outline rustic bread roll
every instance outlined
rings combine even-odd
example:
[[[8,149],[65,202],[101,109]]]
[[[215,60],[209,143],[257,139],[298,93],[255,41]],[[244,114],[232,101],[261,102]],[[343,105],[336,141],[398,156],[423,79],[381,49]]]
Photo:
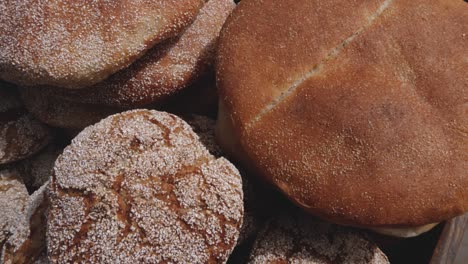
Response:
[[[23,214],[26,208],[29,195],[27,190],[19,174],[16,170],[7,168],[9,169],[0,169],[0,256],[3,249],[3,247],[6,242],[12,235],[11,230],[16,223],[18,216]]]
[[[75,90],[63,89],[59,90],[51,88],[68,100],[83,103],[88,103],[123,108],[132,108],[144,106],[154,103],[163,104],[170,97],[187,88],[193,83],[205,75],[209,71],[214,59],[214,53],[219,33],[224,22],[235,6],[232,0],[209,0],[201,9],[194,22],[178,36],[155,46],[133,64],[103,81],[85,89]]]
[[[20,100],[16,90],[12,87],[0,81],[0,164],[5,164],[20,160],[32,155],[40,150],[48,144],[52,138],[52,131],[46,126],[38,121],[30,114],[26,112]]]
[[[18,171],[14,168],[9,168],[0,170],[0,263],[8,264],[13,263],[23,264],[28,263],[33,263],[38,257],[45,247],[45,217],[44,213],[47,206],[44,199],[44,195],[45,185],[30,196],[29,195]]]
[[[254,171],[286,194],[289,198],[309,212],[335,223],[372,228],[406,228],[434,223],[462,214],[468,210],[468,124],[466,100],[468,96],[466,34],[468,30],[467,4],[462,1],[405,1],[401,0],[359,1],[286,0],[282,1],[242,1],[227,21],[220,37],[218,57],[217,78],[220,100],[218,138],[225,149],[230,150]]]
[[[64,151],[55,164],[50,191],[50,203],[48,230],[48,257],[52,263],[75,262],[111,262],[127,263],[136,261],[143,263],[224,263],[232,250],[238,237],[243,214],[241,178],[236,168],[223,158],[215,159],[199,141],[198,137],[184,121],[171,114],[146,110],[135,110],[111,116],[81,132]]]
[[[0,48],[0,78],[22,85],[50,85],[69,88],[79,88],[92,85],[105,79],[110,75],[126,67],[145,53],[149,48],[165,39],[175,36],[193,20],[204,2],[203,0],[189,0],[183,1],[175,0],[101,1],[103,0],[85,2],[67,1],[22,0],[18,1],[7,0],[0,3]]]
[[[274,263],[370,263],[377,264],[390,263],[384,253],[372,242],[364,235],[354,230],[326,223],[316,222],[305,217],[301,216],[294,216],[289,215],[274,218],[270,220],[260,232],[254,244],[250,257],[249,263],[253,264]]]
[[[48,206],[46,196],[46,189],[49,183],[46,183],[30,196],[26,200],[25,210],[20,214],[17,215],[14,224],[10,228],[11,235],[6,242],[1,252],[0,262],[6,264],[30,264],[37,263],[36,260],[41,261],[41,256],[45,251],[46,241],[45,243],[46,223],[46,217],[45,213]]]

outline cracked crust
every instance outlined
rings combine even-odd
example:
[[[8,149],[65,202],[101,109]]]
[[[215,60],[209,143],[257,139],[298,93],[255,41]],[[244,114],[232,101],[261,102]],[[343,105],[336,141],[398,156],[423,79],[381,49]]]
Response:
[[[463,1],[438,1],[429,4],[423,1],[384,0],[376,1],[299,1],[287,0],[283,1],[242,1],[227,21],[221,34],[217,62],[217,80],[220,102],[218,137],[224,146],[248,167],[273,184],[304,209],[329,221],[356,226],[392,228],[418,226],[442,221],[468,211],[468,161],[467,90],[465,44],[467,37],[466,11],[468,7]]]
[[[0,164],[6,164],[26,158],[34,154],[39,151],[49,143],[52,138],[52,131],[46,126],[38,121],[30,114],[25,111],[16,90],[5,83],[0,81]]]
[[[242,186],[244,197],[244,216],[237,243],[239,245],[249,240],[257,233],[263,221],[259,213],[259,203],[257,199],[258,197],[248,174],[244,170],[239,170],[242,178]],[[193,128],[191,129],[199,136],[200,140],[210,153],[216,157],[225,156],[215,139],[215,127],[216,121],[206,116],[192,115],[183,119]]]
[[[127,68],[115,74],[109,78],[91,87],[72,91],[65,89],[50,88],[68,100],[83,103],[88,103],[122,108],[139,107],[154,103],[162,103],[182,90],[184,90],[207,73],[213,64],[214,54],[219,33],[224,22],[235,6],[232,0],[212,0],[207,2],[201,10],[193,23],[179,36],[154,47],[146,54]]]
[[[48,235],[48,254],[52,263],[75,262],[83,261],[87,262],[152,263],[170,262],[183,263],[224,263],[232,250],[238,237],[243,214],[241,178],[236,168],[225,159],[213,157],[199,141],[198,137],[184,121],[171,114],[146,110],[135,110],[111,116],[81,132],[64,151],[55,164],[50,192],[51,207],[49,212]]]
[[[69,88],[79,88],[89,86],[105,79],[110,75],[127,66],[144,54],[147,50],[163,40],[175,36],[187,26],[194,19],[204,2],[203,0],[170,0],[106,1],[100,0],[87,2],[30,0],[7,0],[0,3],[0,40],[0,78],[22,85],[50,85]]]
[[[351,229],[322,222],[317,222],[301,215],[302,216],[282,216],[271,219],[260,232],[253,246],[248,264],[278,263],[358,263],[381,264],[390,263],[384,253],[372,242],[365,236]]]

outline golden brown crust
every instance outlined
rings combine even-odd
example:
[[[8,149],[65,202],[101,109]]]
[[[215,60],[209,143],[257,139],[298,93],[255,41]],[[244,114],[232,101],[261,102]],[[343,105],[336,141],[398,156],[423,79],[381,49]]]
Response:
[[[208,72],[213,63],[215,49],[220,30],[225,20],[236,5],[230,0],[211,0],[206,3],[193,23],[179,36],[154,47],[143,56],[127,68],[113,75],[109,78],[91,87],[78,90],[60,89],[55,91],[68,100],[72,101],[117,107],[139,107],[153,103],[161,104],[170,97],[186,88]]]
[[[49,212],[48,235],[48,255],[52,263],[75,262],[129,262],[136,261],[144,263],[221,263],[225,261],[235,245],[238,236],[243,214],[241,179],[238,170],[224,158],[215,159],[198,140],[197,136],[186,123],[176,116],[162,112],[136,109],[109,117],[81,132],[64,151],[55,164],[50,192],[51,207]]]
[[[20,160],[28,157],[39,151],[49,143],[52,138],[52,130],[34,118],[31,114],[27,113],[22,104],[16,91],[11,87],[7,87],[4,83],[0,82],[0,164],[5,164]]]
[[[80,130],[99,121],[104,118],[112,114],[122,111],[121,109],[97,105],[88,104],[69,101],[64,98],[55,95],[54,90],[48,87],[23,87],[19,89],[25,106],[36,118],[49,125],[55,127]]]
[[[99,82],[136,60],[155,44],[170,37],[174,37],[192,21],[203,4],[204,0],[171,0],[105,1],[101,0],[88,2],[31,0],[7,0],[0,3],[0,39],[0,77],[11,82],[24,85],[51,85],[60,87],[77,88],[89,86]]]
[[[466,116],[467,80],[463,75],[467,70],[466,58],[467,6],[463,1],[438,1],[434,2],[393,0],[369,1],[287,1],[242,1],[227,21],[220,39],[217,74],[220,99],[226,108],[224,120],[228,120],[234,137],[251,166],[298,204],[310,212],[328,220],[349,225],[389,227],[415,226],[438,222],[468,211],[468,143],[467,139],[468,125]]]

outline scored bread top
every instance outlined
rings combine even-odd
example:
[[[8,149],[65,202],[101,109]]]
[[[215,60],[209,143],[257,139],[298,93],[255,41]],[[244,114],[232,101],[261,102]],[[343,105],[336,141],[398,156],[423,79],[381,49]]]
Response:
[[[141,56],[155,44],[167,38],[175,36],[192,21],[203,4],[204,0],[171,0],[105,1],[101,0],[85,1],[8,0],[0,2],[0,56],[0,77],[14,83],[28,85],[38,85],[43,84],[69,88],[79,88],[91,85],[103,80],[113,73],[127,66]]]
[[[294,201],[310,212],[332,221],[350,225],[367,226],[408,226],[438,222],[468,211],[468,154],[467,81],[466,45],[468,27],[467,4],[462,1],[405,1],[401,0],[355,1],[334,0],[326,1],[287,0],[283,1],[242,1],[226,23],[221,35],[217,61],[217,81],[222,108],[230,126],[244,156],[244,161],[259,174],[275,185]]]

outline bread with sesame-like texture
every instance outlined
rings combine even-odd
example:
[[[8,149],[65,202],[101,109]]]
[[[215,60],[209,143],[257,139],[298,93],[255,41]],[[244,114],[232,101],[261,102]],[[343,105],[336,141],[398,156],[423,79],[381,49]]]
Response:
[[[48,205],[46,195],[46,190],[48,185],[48,181],[42,186],[29,196],[27,198],[24,211],[16,216],[14,224],[10,228],[10,233],[11,235],[6,242],[1,252],[0,263],[9,264],[33,264],[40,260],[45,251],[46,241],[46,212]]]
[[[235,6],[232,0],[209,0],[201,9],[193,23],[189,26],[178,36],[155,46],[142,57],[128,67],[116,73],[105,80],[87,88],[77,90],[63,89],[52,89],[68,100],[83,103],[88,103],[123,108],[131,108],[140,107],[155,103],[160,105],[179,92],[187,88],[205,75],[213,64],[217,41],[222,25]]]
[[[257,174],[280,190],[290,199],[309,212],[331,222],[367,228],[407,228],[436,223],[464,213],[468,210],[468,103],[467,54],[468,4],[462,1],[428,1],[381,0],[377,1],[307,0],[261,1],[241,1],[226,22],[220,37],[217,61],[217,83],[220,100],[218,138],[224,147],[232,152]]]
[[[240,231],[237,246],[252,238],[258,231],[263,221],[263,217],[260,216],[260,210],[261,204],[258,200],[258,194],[248,174],[244,170],[239,169],[242,179],[242,186],[244,197],[244,213],[243,222]],[[192,128],[195,133],[199,136],[200,140],[209,151],[213,155],[218,158],[224,155],[220,147],[215,140],[215,127],[216,123],[215,120],[205,116],[195,115],[191,115],[183,118]]]
[[[35,155],[19,162],[15,163],[14,167],[18,172],[23,180],[29,192],[31,193],[35,191],[45,184],[50,179],[55,161],[64,149],[59,145],[54,143],[50,144],[44,149]]]
[[[215,159],[199,141],[198,137],[182,119],[168,113],[146,110],[134,110],[111,116],[81,132],[64,151],[55,164],[49,196],[50,202],[48,229],[48,257],[52,263],[75,262],[164,263],[224,263],[232,250],[238,237],[243,214],[241,178],[236,168],[223,158]]]
[[[11,229],[16,223],[17,216],[23,214],[26,209],[29,194],[18,172],[13,169],[7,168],[5,169],[0,169],[0,255],[5,243],[12,234]]]
[[[175,36],[191,23],[204,3],[204,0],[162,0],[112,1],[96,0],[83,2],[79,1],[13,0],[6,0],[0,2],[0,54],[0,78],[20,85],[49,85],[70,88],[80,88],[92,85],[105,79],[112,74],[126,67],[144,54],[157,43]]]
[[[16,90],[8,84],[4,83],[0,81],[0,164],[4,164],[14,162],[28,157],[39,151],[47,145],[52,140],[52,130],[34,118],[31,114],[27,113],[22,104]]]
[[[369,240],[365,235],[361,234],[356,230],[310,219],[305,216],[299,215],[281,215],[269,220],[259,234],[254,244],[250,255],[249,264],[277,263],[355,263],[381,264],[390,263],[388,259],[378,246]]]

